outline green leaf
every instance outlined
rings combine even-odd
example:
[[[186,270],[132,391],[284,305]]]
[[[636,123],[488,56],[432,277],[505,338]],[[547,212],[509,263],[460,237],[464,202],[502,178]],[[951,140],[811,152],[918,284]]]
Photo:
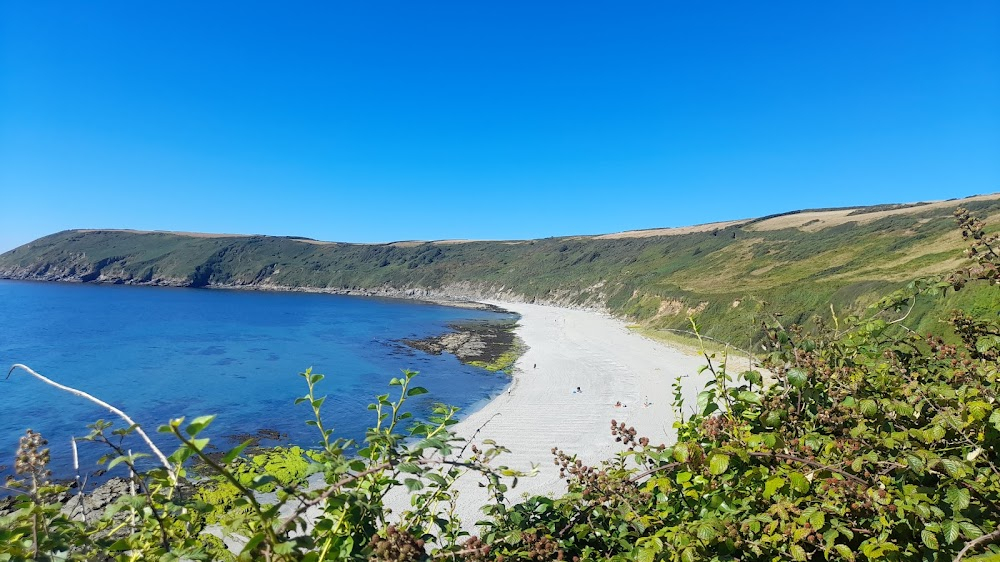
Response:
[[[707,416],[719,409],[715,401],[716,393],[710,390],[706,390],[699,393],[697,397],[697,407],[702,416]]]
[[[794,544],[789,547],[789,551],[794,560],[799,561],[803,561],[807,560],[807,556],[805,550],[799,544]]]
[[[877,405],[875,401],[871,399],[862,399],[859,404],[859,410],[861,414],[867,417],[873,417],[877,412]]]
[[[819,509],[817,506],[813,505],[806,508],[802,510],[797,521],[801,524],[808,522],[809,518],[813,516]]]
[[[923,431],[923,440],[927,443],[931,443],[942,440],[946,435],[945,429],[940,425],[934,425]]]
[[[801,388],[805,386],[808,378],[807,374],[804,370],[796,368],[788,370],[787,375],[788,381],[790,385],[796,388]]]
[[[737,399],[742,402],[758,405],[762,403],[761,402],[758,394],[754,392],[744,390],[737,393]]]
[[[656,557],[657,552],[651,548],[641,548],[638,552],[638,554],[636,558],[637,562],[654,562]]]
[[[982,536],[983,532],[979,527],[972,523],[968,521],[961,521],[959,525],[966,539],[971,540]]]
[[[124,538],[118,540],[108,547],[107,547],[109,551],[117,552],[131,549],[132,545],[128,541],[128,540]]]
[[[915,472],[919,473],[923,473],[925,466],[925,464],[921,458],[913,454],[908,454],[905,456],[908,467]]]
[[[682,463],[687,461],[689,457],[689,451],[687,445],[683,443],[677,443],[673,448],[673,458],[677,461]]]
[[[965,476],[965,469],[963,464],[956,460],[948,458],[941,458],[940,462],[946,473],[953,478],[960,479]]]
[[[434,482],[442,487],[447,486],[447,482],[445,478],[439,474],[435,472],[430,472],[424,475],[428,479]]]
[[[713,453],[710,458],[710,473],[714,475],[720,475],[728,469],[730,458],[728,455],[721,453]]]
[[[277,482],[277,479],[271,475],[266,474],[255,476],[251,481],[249,487],[256,490],[269,484]]]
[[[744,371],[741,375],[742,378],[752,384],[758,385],[762,385],[763,379],[762,375],[759,371],[753,370],[748,371]]]
[[[236,447],[225,454],[221,461],[223,465],[227,464],[234,460],[240,453],[250,445],[253,441],[252,439],[248,439]]]
[[[935,550],[939,550],[939,545],[938,540],[935,534],[927,529],[921,531],[921,539],[923,543],[928,549]]]
[[[843,544],[836,544],[834,547],[839,554],[844,558],[852,562],[856,559],[853,551],[847,546]]]
[[[960,526],[954,521],[945,521],[942,525],[943,536],[946,544],[950,544],[956,541],[960,535]]]
[[[922,502],[915,504],[911,507],[913,511],[917,513],[921,518],[927,519],[931,517],[931,511],[929,506]]]
[[[979,339],[976,344],[977,351],[981,354],[984,354],[991,350],[1000,346],[1000,336],[995,336],[991,335]]]
[[[981,401],[972,401],[967,404],[970,416],[975,420],[982,420],[989,414],[993,407],[989,403]]]
[[[402,463],[397,466],[397,468],[400,472],[412,474],[418,474],[421,472],[421,468],[417,465],[413,463]]]
[[[805,476],[797,472],[793,472],[789,475],[791,486],[795,491],[801,494],[805,494],[809,492],[810,488],[810,482]]]
[[[709,541],[717,536],[717,532],[713,525],[709,524],[700,524],[697,530],[697,536],[700,540],[705,542]]]
[[[201,416],[196,418],[187,426],[185,430],[188,435],[192,437],[197,435],[215,419],[216,415],[209,415],[205,416]]]
[[[426,388],[417,386],[410,388],[407,392],[407,396],[410,397],[425,394],[429,392]]]
[[[254,550],[265,538],[264,533],[257,533],[248,541],[241,552],[241,556],[251,554]]]
[[[813,528],[818,531],[824,527],[825,523],[825,515],[822,511],[818,511],[810,517],[809,521]]]
[[[418,480],[412,478],[408,478],[404,480],[404,484],[410,492],[415,492],[420,490],[423,488],[423,484]]]
[[[776,477],[768,480],[765,484],[763,495],[765,499],[769,499],[779,490],[786,484],[786,480],[784,478]]]
[[[119,464],[128,460],[128,455],[123,455],[117,457],[110,462],[107,466],[106,470],[110,471],[112,469]]]
[[[951,486],[945,491],[945,496],[948,502],[952,507],[954,511],[959,512],[963,510],[969,506],[971,497],[969,490],[955,486]]]

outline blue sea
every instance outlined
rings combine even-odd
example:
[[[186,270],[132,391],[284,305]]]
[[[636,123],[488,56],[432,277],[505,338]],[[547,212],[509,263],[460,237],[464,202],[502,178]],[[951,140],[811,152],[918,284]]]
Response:
[[[158,426],[180,416],[218,415],[208,434],[221,450],[238,445],[238,436],[269,429],[288,437],[280,442],[264,441],[265,446],[286,443],[313,446],[320,440],[316,430],[304,423],[312,415],[309,406],[292,404],[308,390],[300,373],[309,367],[327,376],[317,393],[329,396],[324,406],[324,420],[338,436],[360,440],[375,417],[367,408],[377,394],[389,392],[388,381],[406,368],[421,372],[415,382],[430,392],[411,399],[415,416],[426,415],[436,402],[468,409],[501,392],[508,382],[507,376],[464,365],[449,354],[435,356],[403,346],[398,340],[446,333],[451,322],[509,318],[503,314],[400,300],[310,294],[0,281],[0,363],[4,375],[13,363],[23,363],[58,382],[83,390],[124,410],[149,433],[167,454],[177,447],[172,437],[155,433]],[[49,440],[54,478],[72,477],[71,438],[88,434],[87,424],[99,419],[119,421],[100,407],[47,385],[19,370],[0,382],[0,475],[10,474],[19,437],[30,427]],[[97,459],[108,451],[92,443],[80,447],[81,468],[88,472],[98,469]],[[133,436],[126,444],[138,453],[146,448]]]

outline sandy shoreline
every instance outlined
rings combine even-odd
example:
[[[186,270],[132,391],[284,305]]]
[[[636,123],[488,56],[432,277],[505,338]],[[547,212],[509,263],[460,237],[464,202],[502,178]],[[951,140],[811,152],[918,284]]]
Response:
[[[565,493],[565,485],[552,461],[551,448],[556,446],[586,463],[596,463],[623,449],[610,434],[610,420],[622,421],[656,443],[669,441],[674,418],[671,408],[674,381],[680,376],[688,410],[709,376],[697,373],[705,359],[631,332],[623,322],[601,313],[539,305],[488,301],[487,303],[522,315],[516,332],[529,349],[517,362],[509,389],[455,425],[455,433],[478,444],[490,439],[512,450],[498,459],[497,464],[526,471],[538,464],[538,476],[523,479],[507,496],[513,503],[528,495]],[[489,499],[474,474],[463,476],[454,486],[459,495],[458,514],[469,531],[482,516],[480,509]],[[408,508],[408,499],[400,493],[388,502],[396,513]]]

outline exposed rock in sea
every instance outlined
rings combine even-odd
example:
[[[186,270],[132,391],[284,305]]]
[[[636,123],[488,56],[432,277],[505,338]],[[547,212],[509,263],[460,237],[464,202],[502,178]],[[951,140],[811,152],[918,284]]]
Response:
[[[515,323],[510,321],[487,321],[483,322],[468,322],[449,326],[453,331],[442,335],[419,339],[406,339],[401,342],[408,346],[432,354],[451,353],[463,363],[472,364],[492,370],[502,370],[507,368],[519,354],[520,344],[513,332]]]

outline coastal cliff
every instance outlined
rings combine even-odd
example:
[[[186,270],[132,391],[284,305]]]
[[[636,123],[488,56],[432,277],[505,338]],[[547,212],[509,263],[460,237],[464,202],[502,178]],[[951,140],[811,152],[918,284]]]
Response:
[[[781,311],[794,322],[804,322],[834,306],[840,311],[856,309],[889,289],[919,277],[948,271],[959,265],[962,243],[951,214],[962,205],[996,225],[1000,216],[1000,194],[943,202],[805,211],[691,227],[517,241],[452,241],[357,244],[323,242],[297,237],[248,236],[118,230],[71,230],[50,235],[0,255],[0,278],[9,279],[204,288],[301,291],[456,302],[483,300],[534,303],[601,310],[656,328],[685,329],[688,316],[697,316],[706,334],[731,340],[745,335],[761,312]],[[927,310],[914,311],[917,321]],[[952,298],[977,300],[975,295]],[[948,306],[978,303],[948,302]]]

